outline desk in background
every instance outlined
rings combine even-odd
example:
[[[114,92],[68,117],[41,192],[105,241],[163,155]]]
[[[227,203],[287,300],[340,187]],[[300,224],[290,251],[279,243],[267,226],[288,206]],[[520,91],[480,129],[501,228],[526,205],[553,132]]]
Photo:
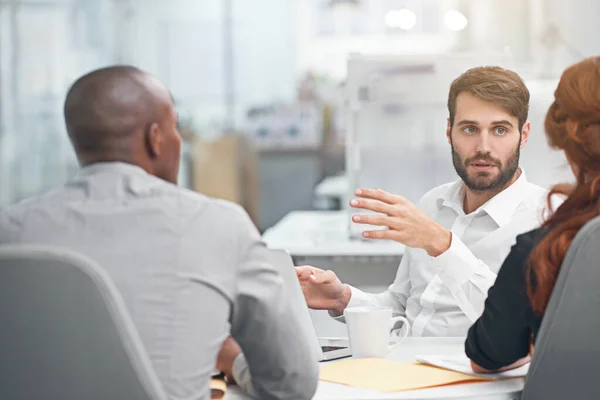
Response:
[[[325,382],[320,382],[313,400],[373,400],[384,399],[413,400],[432,400],[436,399],[445,400],[471,399],[484,400],[515,400],[520,399],[520,394],[524,385],[524,379],[512,379],[501,381],[461,384],[415,391],[392,393],[384,393],[356,388]],[[417,355],[446,355],[453,356],[464,354],[464,338],[407,338],[403,344],[389,355],[389,359],[402,362],[415,361]],[[248,398],[243,395],[237,387],[232,387],[224,400],[245,400]]]
[[[357,257],[365,260],[389,257],[400,259],[404,251],[405,246],[391,241],[372,241],[351,239],[348,235],[348,228],[350,221],[350,214],[346,211],[295,211],[289,213],[275,225],[264,232],[263,239],[270,248],[287,249],[294,258],[327,257],[331,258],[342,257]]]
[[[338,210],[342,208],[342,202],[348,191],[349,187],[348,179],[346,175],[335,176],[327,177],[320,182],[315,188],[314,193],[314,205],[316,209],[331,210]]]
[[[388,241],[370,241],[349,239],[348,233],[349,215],[347,211],[296,211],[288,214],[278,223],[264,233],[263,240],[271,248],[288,250],[292,256],[296,265],[309,265],[334,271],[343,282],[357,287],[368,292],[379,292],[385,290],[393,281],[405,247],[399,243]],[[310,311],[319,337],[348,337],[345,325],[331,319],[325,311]]]

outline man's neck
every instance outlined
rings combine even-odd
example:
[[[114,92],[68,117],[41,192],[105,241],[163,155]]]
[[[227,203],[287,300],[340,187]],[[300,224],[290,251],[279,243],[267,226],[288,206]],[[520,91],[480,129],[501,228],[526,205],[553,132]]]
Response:
[[[519,168],[510,181],[504,186],[498,189],[487,191],[474,191],[465,186],[465,196],[463,204],[463,209],[465,214],[469,214],[476,210],[495,196],[510,186],[520,177],[522,172],[520,168]]]
[[[78,158],[81,166],[84,167],[99,163],[119,163],[128,164],[140,167],[150,174],[153,174],[151,166],[146,160],[139,159],[133,156],[131,152],[109,152],[105,153],[101,153],[93,154],[89,153],[83,154],[78,154]]]

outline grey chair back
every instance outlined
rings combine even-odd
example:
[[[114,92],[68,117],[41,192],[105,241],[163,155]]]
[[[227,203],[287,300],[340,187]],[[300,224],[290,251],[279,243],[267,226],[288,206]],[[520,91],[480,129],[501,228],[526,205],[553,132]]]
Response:
[[[534,354],[523,392],[523,400],[582,399],[600,399],[600,374],[597,369],[600,358],[600,216],[587,223],[576,236],[565,258],[543,320],[535,346]]]
[[[163,400],[167,398],[152,368],[151,363],[117,289],[103,270],[92,260],[70,252],[46,247],[16,246],[0,246],[0,400]]]

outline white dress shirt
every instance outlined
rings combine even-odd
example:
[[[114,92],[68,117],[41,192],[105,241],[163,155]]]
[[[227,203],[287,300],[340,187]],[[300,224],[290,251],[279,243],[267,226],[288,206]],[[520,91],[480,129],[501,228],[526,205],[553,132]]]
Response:
[[[423,197],[417,206],[452,233],[450,248],[438,257],[431,257],[422,249],[407,248],[398,269],[396,279],[386,292],[379,294],[368,294],[351,286],[352,295],[348,307],[366,305],[379,305],[392,307],[397,314],[405,315],[411,326],[411,336],[466,336],[467,330],[482,312],[489,288],[493,285],[500,267],[515,241],[517,235],[538,227],[542,224],[548,191],[527,181],[524,170],[520,177],[510,186],[470,214],[465,214],[463,207],[465,192],[464,184],[461,180],[434,188]]]

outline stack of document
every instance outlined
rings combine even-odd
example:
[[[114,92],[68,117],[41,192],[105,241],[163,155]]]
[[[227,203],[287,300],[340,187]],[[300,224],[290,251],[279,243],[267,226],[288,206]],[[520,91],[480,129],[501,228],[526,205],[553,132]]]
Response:
[[[494,380],[516,378],[525,377],[529,369],[529,363],[515,369],[499,373],[483,374],[478,374],[472,371],[470,360],[465,356],[417,356],[417,361],[422,363],[462,373],[485,378],[489,380]]]
[[[326,365],[321,368],[320,379],[323,381],[384,392],[396,392],[429,388],[460,383],[492,381],[498,379],[505,379],[521,377],[526,375],[528,365],[515,370],[497,374],[476,374],[471,370],[469,360],[465,357],[423,356],[417,358],[418,362],[398,362],[386,359],[376,358],[352,359]]]

